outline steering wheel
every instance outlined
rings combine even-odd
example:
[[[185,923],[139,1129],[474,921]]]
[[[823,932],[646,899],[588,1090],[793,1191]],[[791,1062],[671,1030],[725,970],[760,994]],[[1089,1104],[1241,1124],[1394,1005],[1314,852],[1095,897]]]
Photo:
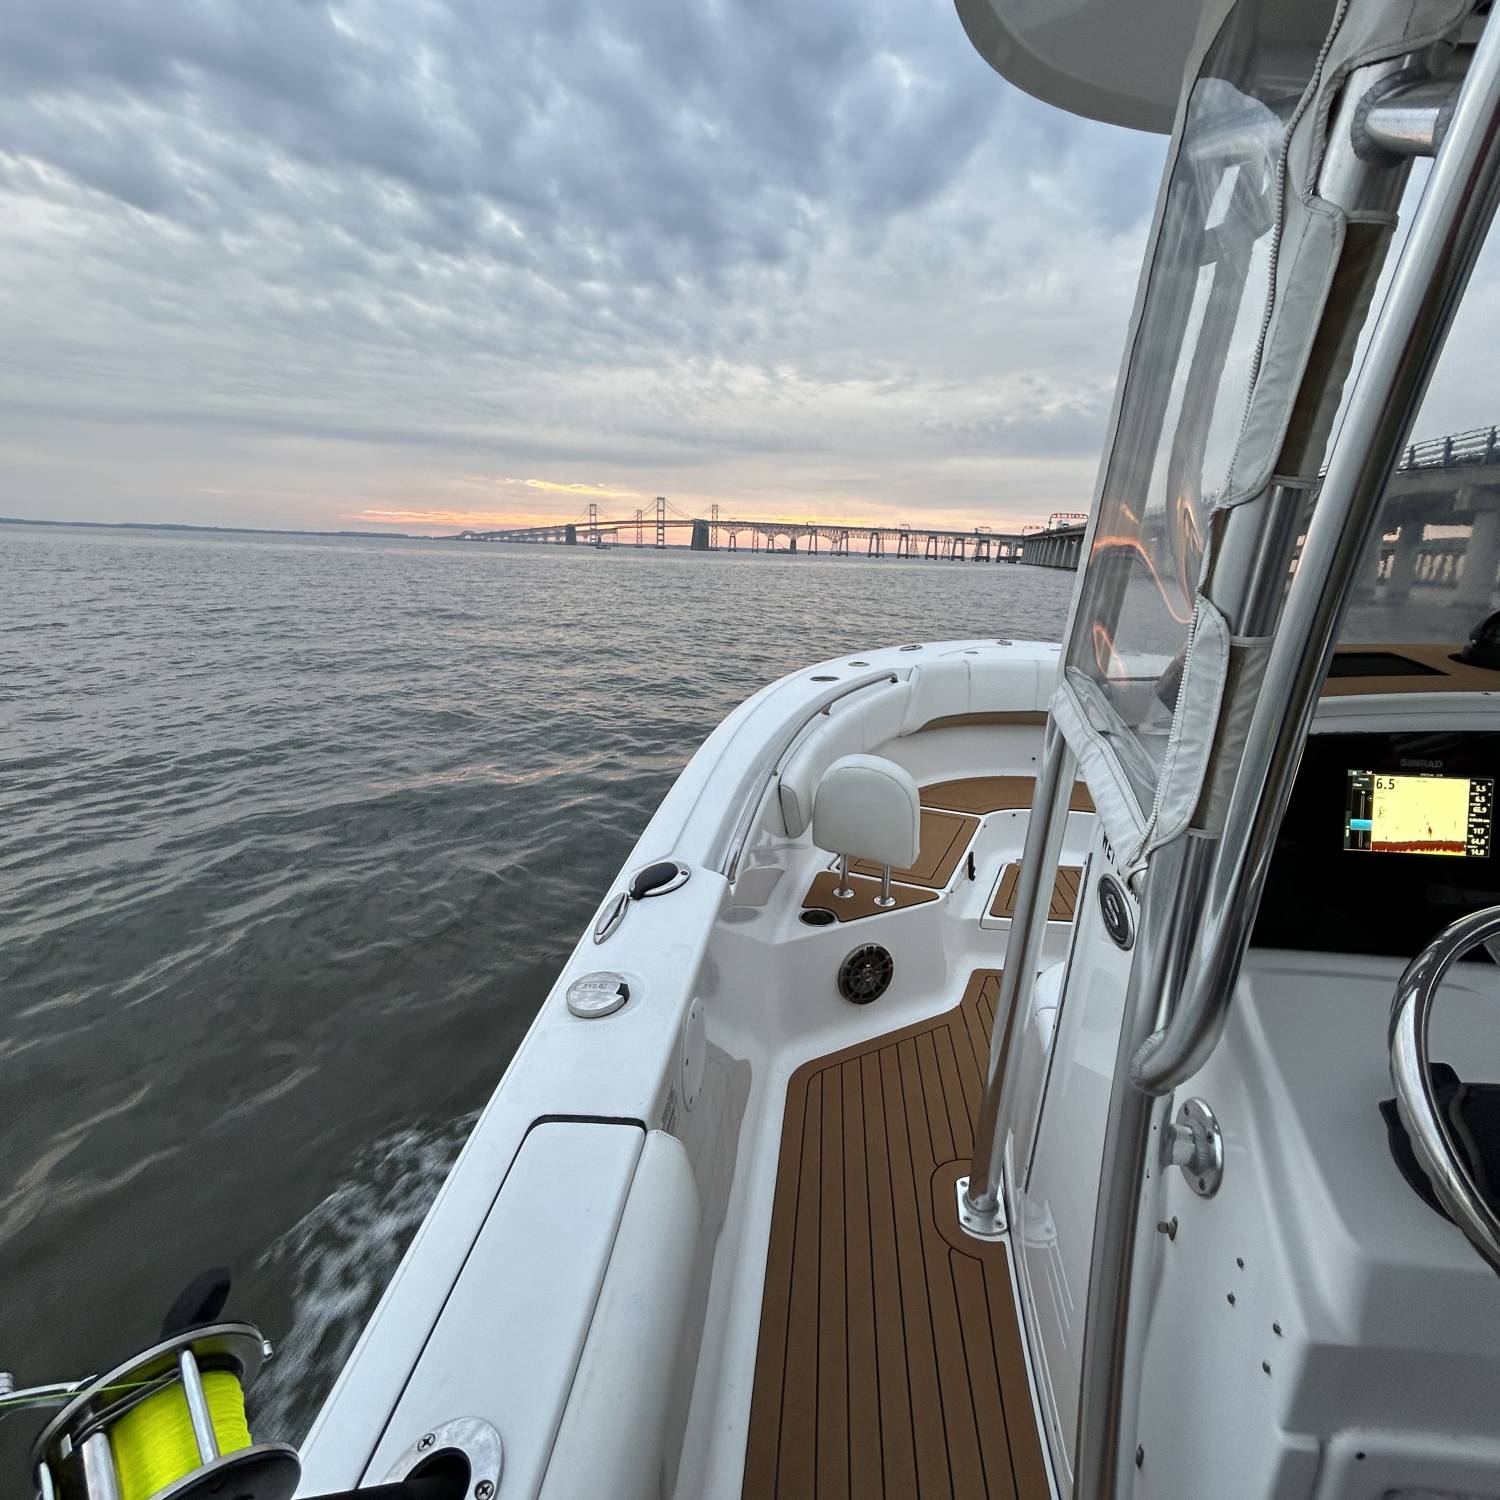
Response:
[[[1393,1001],[1389,1027],[1390,1070],[1399,1112],[1415,1155],[1443,1208],[1493,1270],[1500,1274],[1500,1216],[1478,1186],[1445,1112],[1438,1104],[1429,1053],[1430,1012],[1436,991],[1450,967],[1472,948],[1500,936],[1499,906],[1481,910],[1451,923],[1414,958],[1401,977]]]

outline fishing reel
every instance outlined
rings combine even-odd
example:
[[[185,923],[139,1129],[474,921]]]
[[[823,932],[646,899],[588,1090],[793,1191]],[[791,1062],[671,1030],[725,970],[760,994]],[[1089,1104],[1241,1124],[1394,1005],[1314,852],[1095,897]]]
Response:
[[[217,1321],[230,1288],[227,1272],[211,1270],[195,1280],[178,1299],[166,1320],[161,1340],[104,1374],[80,1380],[16,1390],[8,1375],[0,1375],[0,1413],[60,1406],[35,1440],[30,1455],[36,1500],[290,1500],[300,1478],[300,1461],[294,1447],[252,1442],[245,1413],[245,1392],[272,1351],[260,1332],[248,1323]]]
[[[254,1380],[270,1348],[250,1324],[226,1322],[198,1327],[164,1339],[101,1377],[15,1391],[0,1372],[0,1414],[62,1404],[31,1448],[34,1500],[290,1500],[302,1475],[298,1451],[287,1445],[252,1442],[245,1414],[244,1389]],[[383,1483],[313,1498],[317,1500],[484,1500],[495,1495],[503,1457],[498,1433],[480,1419],[462,1419],[419,1437]]]
[[[244,1323],[221,1323],[198,1328],[161,1341],[103,1375],[76,1383],[13,1392],[2,1398],[7,1409],[66,1402],[44,1428],[30,1451],[37,1500],[278,1500],[290,1500],[301,1474],[297,1451],[285,1445],[252,1443],[245,1414],[245,1389],[257,1375],[268,1347],[257,1329]]]
[[[220,1320],[231,1283],[227,1270],[205,1271],[186,1288],[166,1316],[160,1341],[100,1376],[17,1390],[10,1375],[0,1371],[0,1417],[21,1410],[59,1408],[32,1445],[30,1456],[34,1500],[290,1500],[302,1476],[299,1454],[287,1444],[253,1442],[246,1417],[244,1397],[272,1350],[259,1331],[248,1323]],[[418,1436],[382,1482],[314,1500],[489,1500],[497,1494],[504,1447],[493,1426],[477,1418],[461,1418]]]

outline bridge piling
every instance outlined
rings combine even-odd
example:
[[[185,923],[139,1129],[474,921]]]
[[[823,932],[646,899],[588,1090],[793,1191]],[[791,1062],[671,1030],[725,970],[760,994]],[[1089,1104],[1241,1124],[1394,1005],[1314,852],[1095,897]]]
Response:
[[[1457,509],[1473,511],[1472,531],[1454,599],[1454,606],[1471,610],[1477,614],[1488,612],[1500,563],[1500,493],[1469,486],[1459,492]],[[1488,505],[1484,509],[1477,508],[1486,501]]]

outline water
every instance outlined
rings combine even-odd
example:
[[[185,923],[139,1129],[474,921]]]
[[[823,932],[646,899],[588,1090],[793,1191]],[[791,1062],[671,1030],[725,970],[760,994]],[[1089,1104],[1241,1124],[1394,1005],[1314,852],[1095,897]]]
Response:
[[[259,1321],[282,1350],[257,1391],[260,1436],[297,1439],[316,1408],[470,1126],[624,857],[687,757],[730,708],[766,681],[828,655],[915,639],[1060,635],[1073,575],[1013,566],[277,538],[0,527],[0,1356],[24,1383],[95,1369],[153,1338],[172,1296],[200,1268],[224,1263],[237,1277],[229,1310]]]

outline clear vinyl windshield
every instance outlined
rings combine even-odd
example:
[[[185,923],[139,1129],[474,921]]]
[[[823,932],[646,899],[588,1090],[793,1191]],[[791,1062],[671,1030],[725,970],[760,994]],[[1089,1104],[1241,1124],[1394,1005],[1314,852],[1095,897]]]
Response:
[[[1307,80],[1286,75],[1283,58],[1269,59],[1256,44],[1255,5],[1243,5],[1211,51],[1190,97],[1134,342],[1069,648],[1067,674],[1099,730],[1109,737],[1143,807],[1150,806],[1173,712],[1203,553],[1208,514],[1227,486],[1255,375],[1273,271],[1285,132]]]

